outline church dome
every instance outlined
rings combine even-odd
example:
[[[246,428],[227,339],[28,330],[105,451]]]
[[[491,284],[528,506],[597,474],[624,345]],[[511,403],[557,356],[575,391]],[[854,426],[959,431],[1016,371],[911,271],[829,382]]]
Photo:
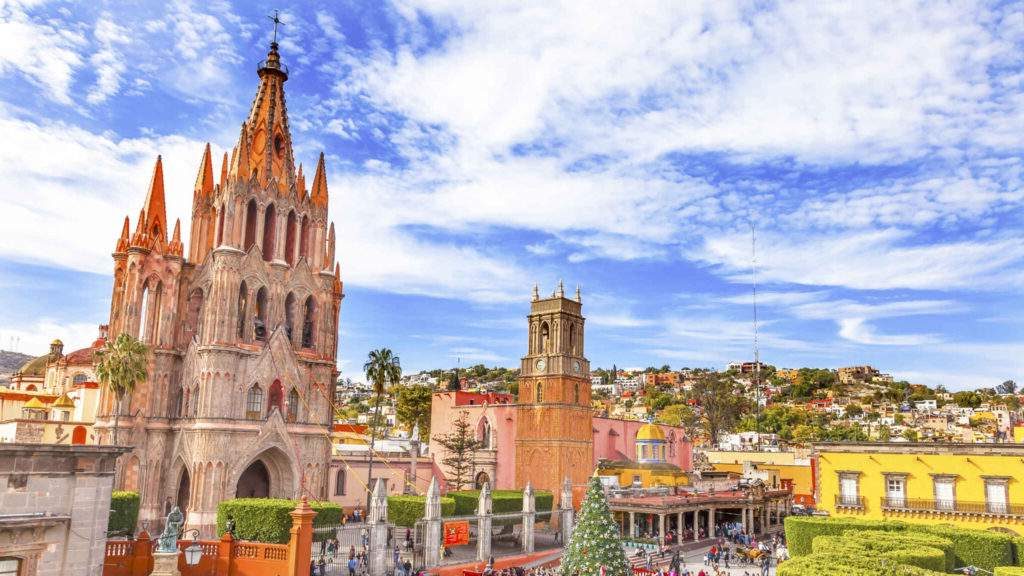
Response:
[[[639,430],[636,437],[637,441],[665,441],[665,435],[659,426],[649,423],[642,426]]]
[[[28,400],[23,406],[24,409],[37,410],[45,410],[46,406],[37,398],[33,397]]]
[[[54,408],[73,408],[75,407],[73,402],[66,394],[62,394],[54,403],[52,406]]]
[[[44,376],[49,355],[42,355],[27,362],[20,367],[17,372],[24,376]]]

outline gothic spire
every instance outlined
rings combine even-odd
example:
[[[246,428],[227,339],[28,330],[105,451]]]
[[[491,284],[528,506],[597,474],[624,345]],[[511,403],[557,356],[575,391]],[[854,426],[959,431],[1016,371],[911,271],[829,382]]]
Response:
[[[145,220],[145,231],[155,240],[166,241],[166,233],[167,229],[163,171],[162,166],[162,157],[158,155],[151,182],[144,206]]]
[[[123,252],[127,247],[129,242],[130,228],[129,218],[126,214],[121,233],[116,246],[116,252]]]
[[[300,162],[296,179],[296,197],[301,201],[305,195],[305,179],[303,171],[303,166]]]
[[[243,122],[241,126],[239,140],[234,149],[232,155],[230,172],[233,177],[238,180],[248,180],[250,173],[249,166],[250,166],[247,131],[247,123]]]
[[[180,232],[180,218],[176,220],[174,227],[171,241],[167,248],[168,254],[181,256],[183,251]]]
[[[325,170],[324,154],[321,151],[317,165],[311,191],[311,200],[315,206],[327,208],[328,200],[328,191]]]
[[[198,198],[208,197],[212,195],[214,186],[214,180],[210,144],[207,142],[204,152],[194,189],[195,197]]]
[[[219,183],[221,187],[225,186],[227,180],[228,172],[229,160],[227,151],[225,151],[223,157],[220,176],[220,181]]]

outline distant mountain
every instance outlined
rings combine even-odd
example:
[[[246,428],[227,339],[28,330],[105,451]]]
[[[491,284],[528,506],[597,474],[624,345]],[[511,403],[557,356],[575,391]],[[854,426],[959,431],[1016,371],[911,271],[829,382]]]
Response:
[[[10,351],[0,350],[0,385],[7,385],[10,381],[11,375],[19,368],[34,357],[26,354]]]

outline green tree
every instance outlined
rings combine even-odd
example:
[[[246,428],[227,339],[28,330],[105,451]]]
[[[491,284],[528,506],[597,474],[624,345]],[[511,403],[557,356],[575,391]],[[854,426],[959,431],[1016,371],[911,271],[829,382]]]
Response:
[[[912,442],[917,442],[919,438],[919,435],[917,431],[913,429],[907,429],[903,431],[902,435],[907,441]]]
[[[448,471],[447,478],[449,489],[455,491],[461,490],[463,486],[470,483],[475,453],[483,444],[475,438],[468,420],[468,411],[462,410],[453,424],[453,430],[446,434],[433,437],[444,450],[444,456],[441,461]]]
[[[804,424],[800,424],[793,429],[792,436],[793,443],[805,444],[816,440],[816,430],[814,426]]]
[[[633,574],[622,547],[619,527],[612,517],[600,480],[595,476],[589,480],[587,492],[582,503],[578,522],[573,531],[561,562],[561,576],[598,576],[603,566],[606,576],[626,576]]]
[[[878,434],[878,439],[882,442],[889,442],[891,438],[891,429],[888,425],[883,425],[879,427]]]
[[[996,390],[1000,394],[1014,394],[1017,389],[1017,383],[1013,380],[1006,380],[999,385]]]
[[[687,405],[683,404],[671,404],[659,411],[656,415],[656,419],[660,422],[668,425],[677,426],[682,426],[688,429],[692,429],[696,427],[698,423],[698,419],[693,409]]]
[[[368,477],[371,481],[367,484],[367,509],[369,509],[373,479],[372,473],[374,461],[374,449],[377,431],[377,424],[380,418],[380,402],[385,390],[398,384],[401,378],[401,369],[399,357],[395,356],[389,348],[382,348],[369,352],[367,360],[364,364],[363,369],[372,385],[375,397],[374,416],[370,419],[371,427],[371,441],[369,450]]]
[[[452,374],[448,381],[447,386],[447,391],[458,391],[461,389],[461,385],[458,373],[458,369],[455,369]]]
[[[145,344],[127,333],[121,333],[116,339],[107,341],[96,353],[96,377],[115,397],[113,444],[118,445],[119,419],[122,412],[122,404],[125,397],[133,392],[137,384],[147,379],[148,348]]]
[[[394,390],[396,402],[396,416],[399,422],[411,430],[418,424],[421,440],[429,439],[429,434],[431,410],[432,390],[428,385],[415,385],[413,386],[397,386]]]
[[[734,425],[746,406],[746,400],[731,377],[726,374],[718,373],[705,373],[698,378],[693,387],[691,393],[700,408],[700,422],[712,445],[717,445],[719,433]]]
[[[849,418],[854,418],[860,416],[864,414],[864,410],[862,406],[858,404],[849,404],[845,410],[845,415]]]

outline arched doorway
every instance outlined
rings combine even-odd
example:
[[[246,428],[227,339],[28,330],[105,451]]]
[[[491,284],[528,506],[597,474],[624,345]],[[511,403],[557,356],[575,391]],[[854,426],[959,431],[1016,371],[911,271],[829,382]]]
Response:
[[[488,483],[490,479],[486,472],[480,472],[476,475],[474,483],[475,489],[479,490],[483,488],[484,483]]]
[[[190,494],[190,479],[188,471],[183,465],[176,497],[176,504],[183,514],[187,511]]]
[[[81,445],[86,443],[87,431],[84,426],[77,426],[73,429],[71,441],[75,445]]]
[[[239,478],[236,490],[236,497],[243,498],[264,498],[269,496],[270,492],[270,476],[266,466],[261,460],[257,460],[250,464]]]

